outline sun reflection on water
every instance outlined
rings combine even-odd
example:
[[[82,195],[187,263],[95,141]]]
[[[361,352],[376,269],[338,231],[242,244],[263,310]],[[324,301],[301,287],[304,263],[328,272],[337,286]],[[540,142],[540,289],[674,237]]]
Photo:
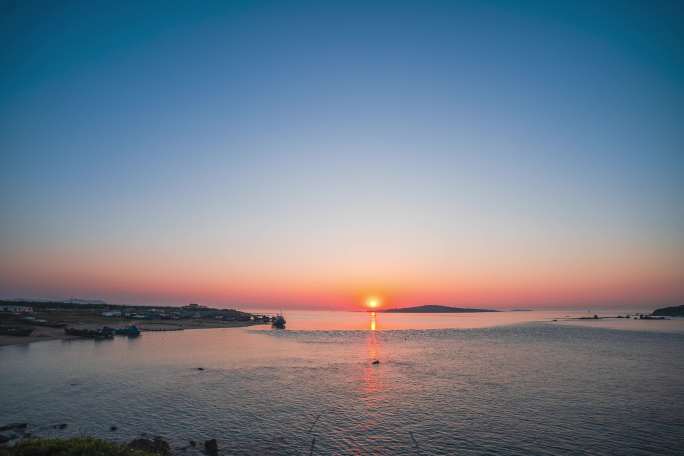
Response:
[[[374,409],[380,405],[380,394],[383,390],[382,380],[380,373],[381,360],[380,345],[378,338],[377,327],[377,317],[375,312],[371,312],[370,315],[369,329],[367,343],[367,354],[366,365],[363,372],[362,393],[362,399],[370,409]]]

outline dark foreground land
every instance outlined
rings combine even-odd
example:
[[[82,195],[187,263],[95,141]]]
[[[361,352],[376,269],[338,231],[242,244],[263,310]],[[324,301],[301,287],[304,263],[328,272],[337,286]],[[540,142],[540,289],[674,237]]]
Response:
[[[200,442],[188,441],[186,446],[172,449],[171,445],[163,438],[159,436],[153,437],[143,434],[126,443],[117,443],[92,437],[58,438],[41,438],[32,436],[26,432],[28,425],[24,423],[16,423],[0,427],[0,456],[169,456],[191,449],[198,450],[209,456],[218,456],[219,448],[216,438]],[[11,433],[8,438],[7,432]]]
[[[29,439],[22,441],[13,447],[0,447],[0,456],[128,456],[140,456],[169,455],[170,451],[167,442],[151,440],[140,443],[142,439],[138,439],[126,445],[117,444],[94,438],[82,437],[69,439]]]
[[[238,327],[270,323],[270,317],[229,309],[217,309],[195,305],[180,307],[125,306],[99,303],[0,301],[0,346],[61,339],[74,339],[65,333],[64,328],[89,329],[93,330],[104,327],[121,328],[134,324],[142,331],[169,331],[191,329]]]

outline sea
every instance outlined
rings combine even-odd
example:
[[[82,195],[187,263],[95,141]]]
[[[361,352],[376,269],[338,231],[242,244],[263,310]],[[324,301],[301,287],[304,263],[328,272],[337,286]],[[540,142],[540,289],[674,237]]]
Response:
[[[222,455],[684,455],[684,320],[564,320],[587,312],[547,311],[454,314],[395,314],[360,312],[286,311],[287,330],[276,330],[266,326],[143,333],[139,338],[116,337],[113,341],[71,340],[0,347],[0,423],[29,422],[28,432],[41,437],[95,436],[123,443],[139,436],[160,436],[170,442],[175,454],[200,455],[204,440],[216,439]]]

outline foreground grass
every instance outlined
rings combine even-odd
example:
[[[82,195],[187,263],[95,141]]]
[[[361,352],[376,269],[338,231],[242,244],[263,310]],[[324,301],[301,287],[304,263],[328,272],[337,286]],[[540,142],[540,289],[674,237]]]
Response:
[[[92,438],[73,438],[69,439],[32,439],[23,441],[12,448],[0,448],[0,456],[158,456],[153,453],[135,449],[128,448],[127,446],[109,442],[103,440]]]

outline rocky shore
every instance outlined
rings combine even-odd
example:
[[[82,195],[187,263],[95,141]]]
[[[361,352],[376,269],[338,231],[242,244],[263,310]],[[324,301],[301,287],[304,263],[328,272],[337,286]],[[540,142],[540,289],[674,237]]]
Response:
[[[173,447],[168,440],[160,436],[151,436],[144,433],[124,443],[111,441],[93,437],[47,438],[34,435],[29,423],[11,423],[0,427],[0,456],[62,456],[81,455],[116,456],[171,456],[175,454],[203,454],[209,456],[217,456],[221,453],[217,439],[211,439],[202,441],[188,440],[185,445]],[[66,423],[53,425],[53,428],[62,430],[68,428]],[[112,426],[111,430],[115,431],[117,426]]]
[[[79,437],[75,438],[63,439],[52,438],[48,439],[34,438],[23,439],[15,444],[0,444],[0,456],[77,456],[93,455],[102,456],[170,456],[174,454],[168,442],[159,437],[150,439],[144,438],[137,438],[126,444],[117,443],[90,437]],[[216,453],[206,453],[210,455],[219,455]]]
[[[138,325],[141,331],[145,332],[150,331],[172,331],[196,329],[229,328],[250,326],[258,324],[265,324],[260,322],[230,322],[194,320],[178,324],[169,324],[163,321],[149,321]],[[18,337],[20,336],[0,335],[0,346],[17,345],[43,341],[58,340],[72,340],[78,338],[65,334],[63,328],[38,327],[28,336]],[[101,325],[85,322],[76,322],[77,328],[94,329],[103,326]],[[117,321],[115,322],[107,322],[116,327],[123,327],[131,322]]]

